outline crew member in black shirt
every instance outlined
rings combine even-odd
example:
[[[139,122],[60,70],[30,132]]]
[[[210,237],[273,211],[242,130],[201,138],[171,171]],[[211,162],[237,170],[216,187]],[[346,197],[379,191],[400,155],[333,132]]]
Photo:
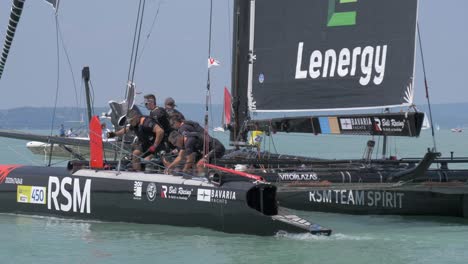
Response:
[[[176,107],[175,100],[171,97],[169,97],[165,99],[165,103],[164,106],[167,113],[168,113],[169,119],[173,116],[177,115],[183,119],[185,119],[184,115],[179,111],[176,109],[174,108]]]
[[[169,121],[169,116],[165,109],[156,105],[156,97],[152,94],[148,94],[144,96],[145,102],[145,107],[150,111],[149,115],[157,121],[165,131],[165,132],[168,136],[172,129],[171,129]]]
[[[194,121],[188,120],[184,120],[182,116],[176,115],[175,115],[170,118],[172,128],[176,130],[181,134],[183,135],[189,132],[194,132],[203,134],[205,133],[205,129],[198,123]]]
[[[208,147],[208,154],[203,156],[204,139],[202,134],[198,134],[195,132],[189,132],[183,135],[177,131],[172,131],[169,137],[170,142],[179,149],[178,155],[172,163],[163,160],[164,164],[166,167],[166,173],[170,173],[183,159],[185,156],[186,162],[182,172],[189,173],[194,163],[197,163],[198,172],[202,172],[204,162],[209,163],[214,159],[222,157],[225,153],[225,149],[222,143],[218,140],[207,135]]]
[[[117,136],[122,136],[131,130],[138,136],[138,142],[134,146],[132,150],[132,165],[134,170],[141,171],[141,166],[140,157],[150,161],[154,154],[164,149],[162,142],[164,135],[164,130],[157,121],[149,116],[144,116],[138,111],[132,109],[127,116],[127,121],[130,125],[128,129],[125,127],[115,132],[108,132],[108,139]]]

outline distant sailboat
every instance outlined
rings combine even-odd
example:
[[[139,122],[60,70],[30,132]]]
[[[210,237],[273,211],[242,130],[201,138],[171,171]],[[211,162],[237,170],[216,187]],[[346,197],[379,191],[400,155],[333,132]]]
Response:
[[[422,127],[421,129],[426,130],[431,128],[431,125],[429,120],[425,112],[424,114],[424,118],[423,122]]]
[[[455,128],[452,128],[451,131],[454,132],[458,133],[463,132],[463,129],[459,127]]]

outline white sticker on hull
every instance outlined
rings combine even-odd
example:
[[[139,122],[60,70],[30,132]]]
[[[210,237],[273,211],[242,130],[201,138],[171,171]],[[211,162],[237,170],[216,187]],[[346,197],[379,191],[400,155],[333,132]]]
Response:
[[[141,181],[135,181],[134,184],[134,195],[133,199],[137,200],[141,200],[142,192],[142,188],[143,182]]]
[[[20,203],[42,204],[46,204],[46,193],[47,195],[46,187],[30,186],[18,185],[17,188],[17,202]]]
[[[226,204],[229,200],[236,200],[236,193],[235,191],[223,190],[213,189],[215,190],[207,189],[198,189],[197,192],[197,200],[200,201],[218,203],[222,203]]]
[[[6,178],[5,179],[5,184],[14,184],[19,185],[23,184],[23,179],[21,178],[12,178],[8,177]]]
[[[404,193],[399,192],[385,191],[373,191],[351,190],[319,190],[315,191],[309,191],[309,202],[318,203],[331,203],[345,205],[351,205],[372,207],[395,208],[403,208],[403,201]]]
[[[51,176],[50,175],[48,183],[48,209],[50,210],[54,209],[58,211],[68,212],[72,211],[73,212],[85,213],[90,214],[91,212],[91,179],[86,179],[83,189],[83,192],[81,192],[80,183],[80,179],[77,178],[65,177],[62,178]],[[67,188],[67,184],[69,187],[68,189],[72,189],[72,194]],[[58,203],[59,198],[62,202],[67,201],[64,203]]]
[[[187,200],[188,200],[191,195],[193,191],[193,189],[186,189],[182,187],[178,187],[172,186],[162,185],[161,188],[160,198],[170,199]]]
[[[146,194],[149,201],[153,201],[155,200],[157,191],[156,192],[156,187],[155,183],[149,183],[147,187]]]

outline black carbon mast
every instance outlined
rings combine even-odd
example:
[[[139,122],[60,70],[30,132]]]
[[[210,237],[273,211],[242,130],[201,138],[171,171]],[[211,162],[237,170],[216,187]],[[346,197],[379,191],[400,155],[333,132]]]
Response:
[[[235,0],[233,8],[233,37],[232,82],[231,87],[233,115],[234,124],[230,129],[230,140],[234,145],[238,145],[242,142],[245,143],[247,139],[247,130],[244,129],[244,124],[249,118],[247,99],[247,88],[248,82],[247,73],[249,58],[242,54],[247,54],[249,48],[250,20],[249,22],[250,10],[250,0]]]

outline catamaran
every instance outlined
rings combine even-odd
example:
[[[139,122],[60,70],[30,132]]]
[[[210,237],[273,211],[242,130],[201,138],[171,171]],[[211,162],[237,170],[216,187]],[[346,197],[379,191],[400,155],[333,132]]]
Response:
[[[63,217],[81,219],[94,219],[108,221],[120,221],[141,223],[204,227],[231,233],[243,233],[261,235],[273,235],[282,231],[293,233],[306,233],[330,235],[331,230],[294,215],[288,210],[279,206],[277,199],[277,187],[265,182],[261,178],[254,175],[242,175],[248,178],[242,177],[235,173],[216,173],[208,177],[198,178],[169,175],[151,171],[141,172],[127,171],[128,160],[120,159],[116,162],[103,161],[103,148],[115,148],[122,153],[124,150],[109,142],[102,142],[102,133],[99,119],[95,115],[90,121],[90,141],[70,138],[45,136],[1,130],[0,136],[28,140],[34,140],[56,144],[89,146],[91,154],[90,161],[69,161],[67,168],[20,165],[0,165],[0,213],[11,213]],[[0,67],[1,76],[25,0],[13,0],[12,10]],[[112,111],[120,107],[120,111],[113,111],[114,115],[120,115],[121,126],[125,126],[126,114],[133,106],[135,91],[132,74],[126,92],[126,98],[122,104],[110,104]],[[59,1],[47,0],[57,8]],[[137,17],[142,19],[144,9],[140,9]],[[131,58],[134,66],[137,60],[136,55]],[[218,180],[227,178],[233,176],[232,180]],[[140,31],[136,29],[135,36]]]
[[[238,167],[274,182],[279,188],[279,200],[282,205],[303,210],[367,214],[436,215],[468,217],[468,170],[449,169],[449,164],[467,162],[466,158],[439,158],[435,142],[423,159],[398,159],[387,155],[387,137],[419,137],[425,115],[414,106],[414,77],[418,0],[372,1],[305,1],[237,0],[234,6],[232,105],[231,142],[238,150],[229,154],[217,163],[232,168]],[[245,147],[248,143],[247,135],[253,131],[263,131],[266,136],[281,133],[297,133],[333,135],[368,135],[373,138],[368,141],[362,159],[349,159],[333,160],[278,154],[255,146]],[[253,120],[253,114],[291,112],[290,116]],[[383,137],[382,159],[373,158],[376,137]],[[317,115],[299,116],[300,111],[323,111]],[[328,114],[331,110],[339,114]],[[394,112],[389,111],[393,108],[399,108]]]

